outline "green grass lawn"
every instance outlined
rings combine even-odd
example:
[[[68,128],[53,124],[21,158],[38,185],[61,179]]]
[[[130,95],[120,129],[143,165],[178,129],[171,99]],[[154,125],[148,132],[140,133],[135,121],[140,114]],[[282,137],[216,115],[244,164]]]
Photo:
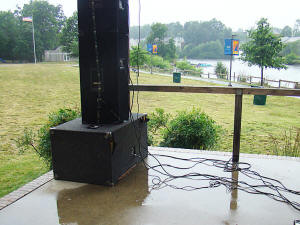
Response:
[[[68,64],[48,64],[44,63],[36,65],[29,64],[23,65],[0,65],[0,182],[0,197],[10,192],[46,172],[43,162],[32,151],[24,154],[18,154],[14,140],[20,136],[25,128],[39,129],[47,119],[48,113],[63,107],[80,107],[79,74],[79,69]],[[276,97],[268,96],[266,106],[256,106],[252,104],[253,96],[244,96],[243,101],[241,152],[248,153],[271,154],[272,142],[269,135],[277,136],[292,127],[300,127],[300,99],[288,97]],[[211,116],[225,130],[217,150],[224,151],[231,151],[232,147],[234,102],[234,95],[196,94],[168,93],[161,93],[139,92],[140,112],[151,113],[157,108],[163,108],[167,112],[175,115],[177,111],[198,107]],[[172,84],[172,78],[168,77],[146,74],[141,74],[139,84]],[[204,82],[183,79],[181,85],[187,85],[212,86]],[[132,73],[132,80],[136,82],[136,75]],[[133,111],[138,111],[135,103]]]

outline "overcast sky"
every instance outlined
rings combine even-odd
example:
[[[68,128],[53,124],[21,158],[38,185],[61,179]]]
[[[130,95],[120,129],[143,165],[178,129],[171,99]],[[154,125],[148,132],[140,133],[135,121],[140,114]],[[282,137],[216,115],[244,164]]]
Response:
[[[159,22],[166,23],[179,21],[183,24],[187,21],[206,21],[215,18],[223,22],[226,26],[236,30],[239,28],[248,29],[254,26],[257,21],[262,17],[268,18],[272,26],[282,28],[286,25],[293,27],[296,19],[300,19],[300,0],[287,0],[283,1],[269,0],[188,0],[141,0],[141,24],[151,24],[154,22]],[[68,17],[77,9],[77,0],[47,0],[53,5],[62,4],[65,13]],[[14,10],[17,4],[22,7],[24,3],[28,3],[30,0],[2,0],[0,6],[0,10]],[[129,0],[130,4],[131,25],[138,25],[138,0]]]

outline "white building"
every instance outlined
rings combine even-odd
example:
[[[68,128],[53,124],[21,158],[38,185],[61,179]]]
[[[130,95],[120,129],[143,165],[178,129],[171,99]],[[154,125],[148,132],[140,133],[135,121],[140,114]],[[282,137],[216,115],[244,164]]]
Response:
[[[70,53],[63,52],[62,47],[62,46],[54,50],[45,50],[44,55],[44,61],[47,62],[63,62],[70,61],[71,59]]]

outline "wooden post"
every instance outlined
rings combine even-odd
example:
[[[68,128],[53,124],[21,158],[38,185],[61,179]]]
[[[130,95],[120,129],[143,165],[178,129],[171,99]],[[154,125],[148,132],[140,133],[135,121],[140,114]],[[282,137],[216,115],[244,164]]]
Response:
[[[281,88],[281,80],[279,80],[279,88]]]
[[[208,80],[210,77],[210,75],[208,71]]]
[[[234,71],[234,73],[234,81],[235,83],[235,79],[236,75]]]
[[[252,84],[252,76],[250,76],[250,84]]]
[[[238,161],[239,163],[240,144],[241,128],[242,109],[242,102],[243,94],[242,90],[238,89],[236,92],[235,99],[235,105],[234,124],[234,128],[233,147],[233,162],[237,163]]]

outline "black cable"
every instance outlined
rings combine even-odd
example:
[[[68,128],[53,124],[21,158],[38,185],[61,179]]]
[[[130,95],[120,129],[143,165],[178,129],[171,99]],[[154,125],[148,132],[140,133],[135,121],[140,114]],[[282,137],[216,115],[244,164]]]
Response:
[[[237,190],[237,189],[247,193],[264,195],[277,201],[285,203],[297,210],[300,211],[300,203],[288,199],[283,193],[293,194],[299,196],[300,196],[300,192],[289,189],[278,180],[264,176],[253,170],[251,170],[251,164],[242,162],[235,163],[231,160],[223,160],[195,157],[197,158],[180,158],[174,156],[148,153],[149,156],[154,158],[156,165],[149,165],[143,158],[141,150],[142,148],[146,148],[149,146],[141,146],[141,129],[135,125],[132,110],[135,94],[134,86],[130,77],[130,81],[132,85],[132,104],[130,108],[130,119],[134,129],[134,134],[139,144],[137,157],[140,157],[143,164],[148,171],[155,171],[158,175],[149,175],[152,179],[151,189],[156,190],[168,187],[179,190],[190,191],[213,188],[224,186],[227,191]],[[228,177],[223,177],[196,172],[192,172],[180,175],[169,172],[168,169],[174,169],[182,171],[193,169],[200,164],[221,169],[226,173],[238,171],[250,179],[254,180],[259,183],[255,185],[250,184],[244,181]],[[140,31],[141,2],[139,1],[139,37],[138,46],[137,69],[137,85],[139,85],[140,65],[140,39],[141,35]],[[182,167],[160,162],[158,157],[182,161],[192,163],[190,166]],[[185,186],[178,186],[171,183],[178,179],[186,179],[199,182],[199,186],[193,186],[189,185]],[[137,91],[136,98],[137,99],[138,115],[140,111],[139,100],[139,91]],[[206,182],[209,184],[200,185],[200,182]],[[159,175],[163,176],[166,178],[161,178]]]

